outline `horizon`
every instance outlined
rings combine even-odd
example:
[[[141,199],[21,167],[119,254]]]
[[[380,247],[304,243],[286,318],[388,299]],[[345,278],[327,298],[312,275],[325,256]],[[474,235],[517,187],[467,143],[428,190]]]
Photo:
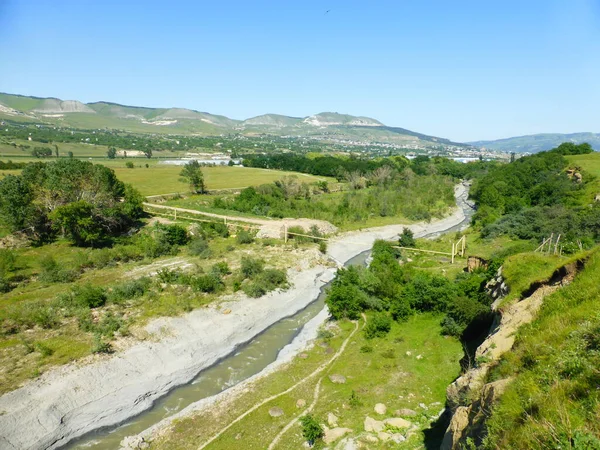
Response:
[[[537,134],[596,132],[595,110],[600,94],[594,75],[600,68],[600,61],[589,56],[600,51],[600,6],[592,0],[531,2],[524,5],[512,0],[499,5],[483,5],[471,0],[455,6],[433,1],[417,5],[385,1],[366,7],[361,2],[333,0],[325,6],[313,1],[285,6],[263,0],[251,5],[232,1],[219,5],[203,5],[182,1],[168,6],[149,1],[143,11],[133,2],[123,5],[106,1],[101,5],[71,1],[18,3],[10,0],[0,5],[0,37],[6,43],[0,51],[12,68],[0,75],[0,90],[20,95],[146,107],[186,108],[242,120],[266,114],[305,117],[326,111],[375,118],[386,125],[461,142],[502,139]]]

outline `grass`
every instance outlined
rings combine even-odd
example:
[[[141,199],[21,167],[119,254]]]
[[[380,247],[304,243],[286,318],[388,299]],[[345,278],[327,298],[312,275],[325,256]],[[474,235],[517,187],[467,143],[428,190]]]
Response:
[[[327,414],[332,411],[339,419],[339,426],[352,428],[354,437],[362,433],[365,416],[380,418],[372,409],[378,401],[388,406],[388,417],[393,417],[395,409],[408,408],[418,411],[418,416],[411,419],[423,431],[429,428],[432,416],[437,415],[445,401],[445,388],[458,374],[462,351],[460,343],[454,339],[440,336],[439,316],[420,314],[401,324],[394,323],[388,336],[367,341],[361,331],[355,334],[342,356],[327,370],[327,374],[341,374],[347,377],[346,384],[333,384],[326,376],[321,385],[320,398],[312,414],[322,423],[326,423]],[[264,398],[284,390],[305,377],[321,363],[332,356],[355,326],[345,320],[337,324],[339,328],[332,338],[324,337],[308,352],[306,359],[298,358],[277,372],[255,382],[231,403],[214,408],[208,412],[177,421],[169,431],[152,444],[151,448],[172,449],[196,448],[216,432]],[[265,405],[240,421],[209,446],[211,450],[237,448],[241,438],[246,449],[264,449],[284,426],[303,410],[296,408],[297,399],[304,399],[310,404],[318,377],[307,381],[292,392]],[[303,448],[300,425],[296,425],[283,436],[277,448]],[[414,448],[424,443],[424,433],[417,431],[407,442],[393,448]],[[277,418],[269,417],[268,410],[276,405],[284,410],[284,416]],[[349,406],[353,390],[358,398],[360,406]],[[367,344],[374,350],[368,353],[360,351]],[[369,448],[388,448],[385,443]],[[427,405],[427,409],[421,408],[419,404]],[[421,353],[422,359],[415,358]]]
[[[572,283],[546,298],[538,317],[535,321],[519,330],[513,351],[506,353],[491,374],[490,380],[516,377],[491,413],[488,425],[487,448],[520,449],[557,448],[600,449],[600,396],[598,370],[600,363],[600,316],[598,312],[598,300],[600,296],[600,252],[596,249],[587,261],[585,268]]]
[[[571,166],[579,167],[582,168],[585,173],[594,177],[591,182],[587,184],[584,198],[587,203],[593,202],[597,194],[600,194],[600,153],[595,152],[590,154],[566,156],[567,160],[569,161]]]
[[[208,273],[216,262],[226,262],[232,271],[238,270],[242,256],[258,255],[265,260],[267,267],[286,268],[293,267],[309,246],[286,245],[276,240],[263,241],[258,239],[252,244],[236,245],[235,237],[223,238],[216,237],[209,242],[210,256],[196,257],[189,255],[185,248],[180,250],[178,254],[154,259],[109,264],[103,268],[79,269],[81,262],[96,261],[104,249],[81,249],[73,247],[63,240],[40,247],[19,248],[13,251],[16,256],[16,267],[9,275],[9,280],[16,285],[11,291],[0,296],[0,394],[15,389],[29,378],[36,377],[53,366],[63,364],[90,354],[93,330],[81,329],[78,325],[78,315],[63,314],[62,306],[56,299],[78,287],[90,285],[104,287],[110,290],[118,284],[148,275],[175,258],[192,266],[188,269],[193,273]],[[96,324],[110,312],[119,320],[123,320],[124,327],[118,327],[118,335],[129,331],[136,337],[144,339],[145,333],[140,327],[154,317],[175,316],[218,300],[220,295],[190,291],[187,286],[155,283],[144,295],[106,304],[106,306],[92,309]],[[72,269],[80,274],[73,283],[48,283],[39,279],[40,261],[49,255],[53,256],[61,269]],[[40,308],[49,313],[60,326],[53,324],[46,328],[35,312]],[[226,275],[223,280],[226,285],[222,294],[232,294],[235,275]],[[51,350],[45,355],[34,350],[37,342]],[[19,325],[24,320],[35,320],[35,326]]]
[[[182,166],[154,165],[149,168],[144,167],[145,161],[141,159],[134,160],[136,168],[132,169],[125,168],[125,162],[121,160],[121,166],[112,166],[118,176],[123,182],[130,183],[144,195],[155,195],[175,193],[189,193],[189,186],[179,180],[179,175]],[[218,167],[206,167],[202,169],[206,185],[209,190],[240,188],[268,183],[278,180],[287,175],[297,175],[301,180],[311,183],[327,178],[291,172],[286,172],[275,170],[238,167],[220,166]]]

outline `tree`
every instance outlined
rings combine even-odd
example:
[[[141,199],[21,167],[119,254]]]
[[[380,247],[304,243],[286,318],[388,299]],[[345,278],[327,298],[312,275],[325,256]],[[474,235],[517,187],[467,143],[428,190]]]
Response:
[[[117,154],[117,151],[115,147],[109,147],[108,151],[107,152],[107,157],[110,159],[115,159]]]
[[[413,232],[408,228],[403,228],[401,235],[400,233],[399,241],[399,245],[403,247],[407,247],[414,248],[416,247],[416,240],[415,240]]]
[[[321,426],[317,420],[311,415],[307,414],[299,419],[302,426],[303,435],[310,445],[313,445],[316,441],[324,436],[324,432]]]
[[[59,150],[58,145],[55,144],[54,146],[55,148],[55,152],[56,158],[59,158]]]
[[[182,178],[181,181],[188,183],[192,192],[198,193],[202,194],[206,192],[206,187],[204,181],[203,174],[199,162],[196,160],[192,160],[184,166],[180,174]]]
[[[57,208],[49,215],[54,229],[61,232],[65,237],[69,237],[76,245],[93,245],[100,242],[104,237],[104,231],[99,220],[94,214],[92,205],[84,201],[77,201]]]
[[[30,186],[21,177],[13,175],[8,175],[0,180],[0,222],[9,228],[13,232],[23,229],[26,225],[30,211],[33,198],[33,192]]]
[[[35,158],[42,158],[51,157],[53,152],[51,148],[47,147],[34,147],[34,148],[31,153]]]
[[[134,163],[130,161],[126,162],[126,168],[128,168],[133,169],[134,167]]]
[[[151,148],[150,148],[142,150],[143,154],[144,152],[145,157],[149,159],[151,158],[153,153]]]
[[[69,158],[71,158],[71,160],[74,156],[73,152],[71,151],[70,151],[67,153],[68,157]]]

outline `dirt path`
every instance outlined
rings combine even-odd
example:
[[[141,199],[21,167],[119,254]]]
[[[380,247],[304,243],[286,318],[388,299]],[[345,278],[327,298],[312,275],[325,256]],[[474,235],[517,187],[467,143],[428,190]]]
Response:
[[[250,414],[271,401],[289,393],[305,382],[323,371],[333,363],[344,351],[348,343],[359,328],[358,322],[355,322],[355,328],[345,340],[339,350],[330,360],[324,363],[316,369],[305,378],[284,391],[269,397],[254,406],[239,416],[231,422],[198,448],[198,450],[201,450],[205,448],[221,436],[234,425]],[[318,398],[322,377],[317,384],[313,402],[306,411],[310,411],[315,405]],[[277,441],[283,433],[283,430],[269,446],[269,449],[273,448]],[[288,429],[293,425],[294,421],[290,424],[288,424],[284,430]]]
[[[200,211],[196,210],[144,202],[144,206],[161,210],[172,213],[177,212],[220,219],[225,223],[227,221],[234,222],[238,222],[255,225],[259,226],[259,237],[264,237],[281,238],[285,226],[290,227],[299,226],[307,230],[316,225],[323,234],[331,234],[337,232],[337,227],[326,221],[321,220],[300,218],[300,219],[289,218],[279,219],[264,219],[225,215]]]

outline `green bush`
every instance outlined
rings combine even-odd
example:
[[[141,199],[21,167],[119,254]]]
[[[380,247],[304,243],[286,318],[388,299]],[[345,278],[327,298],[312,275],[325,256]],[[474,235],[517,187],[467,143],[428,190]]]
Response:
[[[71,301],[74,306],[77,306],[91,308],[96,308],[102,306],[106,303],[107,297],[106,291],[102,287],[86,284],[81,286],[76,286],[71,293]]]
[[[0,278],[4,276],[13,271],[14,271],[16,263],[16,256],[12,250],[6,249],[0,249]]]
[[[91,352],[97,354],[109,354],[115,352],[111,344],[103,340],[100,335],[95,335],[92,346]]]
[[[77,274],[72,270],[62,268],[54,258],[50,255],[43,257],[40,261],[40,265],[41,271],[39,275],[40,281],[51,283],[66,283],[74,281],[77,277]]]
[[[406,247],[415,248],[416,246],[416,240],[415,240],[413,232],[408,228],[403,228],[401,235],[400,233],[399,242],[399,246]]]
[[[169,245],[186,245],[189,239],[187,232],[185,228],[179,225],[174,224],[172,225],[162,225],[158,227],[160,231],[164,234],[164,238]]]
[[[231,271],[226,261],[220,261],[222,262],[215,263],[211,268],[210,272],[220,277],[223,276],[231,274]]]
[[[191,282],[192,287],[196,290],[206,293],[214,293],[220,291],[223,287],[223,283],[219,275],[213,274],[198,276],[193,278]]]
[[[245,230],[241,230],[237,233],[236,238],[236,242],[239,244],[250,244],[254,242],[254,235],[250,232]]]
[[[364,329],[364,334],[366,339],[371,339],[377,337],[383,337],[387,335],[391,329],[391,318],[387,314],[383,313],[375,313],[370,319]]]
[[[143,277],[136,280],[126,281],[113,286],[109,291],[107,295],[107,302],[118,304],[130,299],[143,296],[150,286],[151,282],[150,278]]]
[[[252,298],[259,298],[267,293],[267,289],[261,284],[257,282],[251,281],[252,282],[243,283],[241,286],[242,291],[247,295]]]
[[[201,236],[197,236],[191,240],[188,246],[188,251],[191,255],[195,256],[199,256],[203,258],[207,258],[210,257],[211,252],[209,248],[209,243],[205,238]]]
[[[34,343],[34,348],[44,357],[51,356],[54,352],[54,350],[42,342],[38,342]]]
[[[265,263],[264,260],[250,257],[244,255],[241,259],[240,270],[241,274],[246,278],[251,278],[263,272]]]
[[[312,445],[318,440],[322,439],[324,432],[321,426],[317,420],[316,420],[312,415],[308,414],[299,418],[302,428],[302,432],[305,439]]]

